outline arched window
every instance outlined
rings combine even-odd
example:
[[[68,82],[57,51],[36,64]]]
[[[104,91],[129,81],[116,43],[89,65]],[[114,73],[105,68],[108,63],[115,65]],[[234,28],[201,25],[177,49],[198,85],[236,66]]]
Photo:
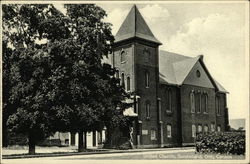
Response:
[[[127,91],[130,91],[130,77],[128,75],[127,80]]]
[[[170,124],[168,124],[167,127],[167,137],[170,138],[172,137],[172,129]]]
[[[190,102],[191,106],[190,104],[191,108],[191,113],[195,113],[195,99],[193,90],[190,94]]]
[[[196,127],[193,123],[192,128],[192,136],[193,138],[196,137]]]
[[[215,130],[215,124],[213,122],[211,125],[211,131],[214,132]]]
[[[145,104],[146,116],[148,118],[150,118],[150,102],[148,101],[147,100]]]
[[[200,93],[201,92],[197,92],[196,94],[195,92],[195,108],[198,114],[199,113],[201,112],[201,108],[200,110],[201,106],[201,103],[200,98],[201,100]]]
[[[208,95],[207,94],[203,95],[205,96],[205,105],[204,112],[207,113],[208,113]]]
[[[171,112],[172,110],[172,93],[171,89],[167,89],[166,92],[166,99],[167,105],[166,103],[167,111],[167,112]]]
[[[215,102],[216,105],[217,115],[221,115],[220,102],[220,100],[218,96],[216,96],[216,104]]]
[[[116,70],[115,75],[116,78],[119,78],[119,70]]]
[[[120,58],[121,63],[124,63],[126,59],[126,55],[125,51],[122,51],[120,55],[121,55]]]
[[[124,73],[121,73],[121,84],[124,89],[125,87],[125,77]]]
[[[148,71],[145,71],[145,85],[147,89],[149,86],[149,75]]]
[[[146,60],[146,62],[150,62],[150,51],[148,49],[144,49],[143,52],[144,56]]]

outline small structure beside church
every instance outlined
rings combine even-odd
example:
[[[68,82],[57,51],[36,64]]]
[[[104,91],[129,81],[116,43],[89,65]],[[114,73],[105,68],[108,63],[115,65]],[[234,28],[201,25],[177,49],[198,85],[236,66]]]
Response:
[[[126,136],[133,147],[139,148],[160,147],[185,146],[194,144],[196,133],[200,132],[204,133],[210,131],[226,131],[228,127],[228,112],[226,94],[228,93],[211,75],[203,60],[204,56],[200,55],[196,57],[189,57],[178,54],[160,50],[158,46],[163,45],[153,34],[140,13],[137,7],[133,6],[117,33],[115,37],[115,42],[113,46],[112,65],[117,71],[115,76],[121,79],[121,83],[127,91],[135,93],[135,99],[133,108],[125,112],[129,116],[134,117],[131,120],[131,125]]]

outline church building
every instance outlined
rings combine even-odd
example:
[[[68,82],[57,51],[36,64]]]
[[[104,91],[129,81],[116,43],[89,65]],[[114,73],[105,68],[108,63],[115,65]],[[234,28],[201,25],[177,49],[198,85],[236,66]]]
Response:
[[[163,44],[155,37],[136,6],[134,5],[123,22],[115,37],[115,42],[113,46],[112,65],[116,70],[116,77],[121,78],[121,83],[127,91],[135,93],[135,102],[133,108],[133,113],[137,115],[133,122],[132,138],[133,144],[136,148],[163,147],[194,145],[195,137],[197,132],[205,133],[211,131],[227,131],[228,125],[228,112],[226,94],[228,93],[211,75],[203,60],[204,56],[200,55],[196,57],[190,57],[170,52],[160,50],[159,46]]]

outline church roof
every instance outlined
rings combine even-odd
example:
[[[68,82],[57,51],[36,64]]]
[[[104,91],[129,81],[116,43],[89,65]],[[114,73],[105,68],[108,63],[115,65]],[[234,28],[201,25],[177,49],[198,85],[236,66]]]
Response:
[[[144,39],[158,44],[162,44],[161,43],[158,39],[157,40],[153,34],[136,6],[135,4],[131,9],[126,18],[122,24],[115,37],[115,43],[132,38],[137,38]]]
[[[182,85],[189,73],[197,62],[201,59],[202,59],[202,56],[193,57],[189,57],[174,53],[160,50],[159,53],[159,69],[160,79],[160,83],[166,84],[177,85]],[[227,93],[227,92],[224,87],[220,84],[210,76],[209,72],[207,70],[207,72],[211,78],[212,82],[219,91],[222,92]]]

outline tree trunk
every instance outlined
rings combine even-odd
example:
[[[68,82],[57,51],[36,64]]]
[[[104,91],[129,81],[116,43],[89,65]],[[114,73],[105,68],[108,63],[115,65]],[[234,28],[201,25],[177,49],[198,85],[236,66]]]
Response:
[[[70,134],[71,138],[71,146],[75,146],[75,135],[76,133],[75,132],[71,132],[71,136]]]
[[[87,132],[84,132],[84,149],[87,149]]]
[[[84,151],[83,142],[83,131],[79,131],[78,134],[79,138],[78,136],[78,152],[80,152]]]
[[[35,153],[35,139],[33,135],[29,135],[29,153],[30,155],[34,155]]]

